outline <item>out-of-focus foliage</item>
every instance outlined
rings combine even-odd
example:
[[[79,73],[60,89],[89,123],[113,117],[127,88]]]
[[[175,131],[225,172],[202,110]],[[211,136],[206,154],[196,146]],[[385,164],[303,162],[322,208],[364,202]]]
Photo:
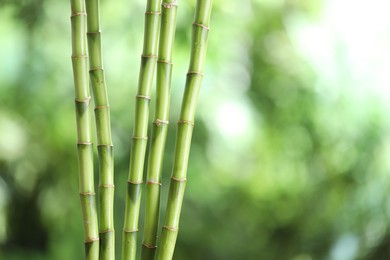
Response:
[[[388,259],[390,239],[389,221],[390,213],[389,189],[390,127],[382,97],[369,91],[377,82],[360,77],[354,73],[350,49],[342,35],[331,38],[307,29],[323,20],[330,1],[262,0],[223,1],[214,0],[214,5],[205,80],[201,91],[189,167],[188,180],[175,259],[291,259],[298,260],[321,259]],[[0,258],[8,259],[83,259],[83,236],[78,190],[73,84],[70,57],[70,7],[67,1],[39,0],[11,1],[1,0],[0,5],[0,209]],[[103,48],[111,108],[115,156],[116,214],[117,248],[119,253],[124,207],[124,199],[135,96],[142,43],[144,1],[102,1]],[[188,61],[191,23],[195,0],[179,2],[177,34],[175,46],[171,114],[171,122],[177,121]],[[171,123],[164,165],[163,210],[171,168],[176,125]],[[312,43],[321,43],[319,39],[324,39],[325,52],[318,57]],[[374,62],[366,66],[381,66]]]

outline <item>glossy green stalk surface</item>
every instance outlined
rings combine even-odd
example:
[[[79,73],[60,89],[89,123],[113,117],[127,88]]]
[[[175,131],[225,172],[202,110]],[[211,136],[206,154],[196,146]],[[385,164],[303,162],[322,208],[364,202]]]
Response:
[[[187,169],[192,135],[194,124],[194,118],[199,90],[202,82],[205,57],[206,57],[207,45],[210,17],[212,5],[212,0],[197,0],[194,23],[193,23],[191,53],[190,63],[186,81],[185,90],[182,102],[180,117],[178,124],[178,129],[175,148],[174,163],[169,192],[165,219],[158,251],[158,259],[164,260],[168,260],[172,259],[179,228],[179,221],[185,188],[186,183]]]
[[[161,173],[162,169],[167,132],[169,120],[169,113],[170,91],[172,68],[172,54],[174,38],[176,26],[176,21],[177,5],[175,0],[165,0],[162,4],[161,29],[160,30],[159,49],[157,65],[156,101],[155,114],[154,118],[151,145],[149,156],[147,176],[146,187],[146,201],[145,224],[141,259],[146,260],[153,260],[157,246],[157,234],[160,206]]]
[[[77,140],[79,175],[79,182],[80,196],[83,216],[85,249],[85,258],[89,260],[99,260],[99,246],[98,225],[95,198],[93,160],[93,145],[91,141],[91,118],[89,105],[90,103],[90,96],[88,82],[87,54],[86,37],[86,31],[87,27],[86,18],[85,5],[84,0],[71,0],[71,10],[72,60],[75,90],[76,121],[77,127]]]
[[[99,165],[99,198],[98,202],[99,214],[100,256],[102,260],[115,260],[115,240],[113,212],[114,194],[114,173],[113,150],[110,121],[110,111],[103,67],[101,40],[100,15],[100,0],[85,0],[86,4],[88,32],[87,33],[89,56],[89,62],[90,68],[89,72],[95,105],[95,115],[97,134]]]
[[[157,55],[157,51],[160,23],[161,0],[148,0],[145,15],[144,42],[140,70],[138,88],[136,99],[135,117],[131,148],[129,172],[127,183],[127,187],[125,216],[123,233],[122,252],[122,260],[131,260],[136,259],[137,235],[141,196],[141,186],[143,182],[143,174],[145,155],[147,144],[147,136],[149,109],[150,94],[156,65]]]

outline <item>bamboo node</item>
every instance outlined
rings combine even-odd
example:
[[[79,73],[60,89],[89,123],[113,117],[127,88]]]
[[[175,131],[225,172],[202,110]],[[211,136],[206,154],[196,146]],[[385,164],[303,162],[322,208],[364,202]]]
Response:
[[[167,9],[169,9],[175,6],[178,6],[177,1],[174,1],[170,3],[163,2],[165,3],[162,3],[162,6]]]
[[[98,144],[97,147],[107,147],[112,148],[113,146],[113,144]]]
[[[156,119],[153,123],[157,126],[166,125],[170,124],[169,123],[169,121],[165,120]]]
[[[91,32],[87,32],[87,35],[100,34],[103,32],[99,29],[97,31]]]
[[[157,63],[162,63],[167,64],[172,66],[173,64],[171,61],[167,60],[157,60]]]
[[[95,192],[80,192],[80,194],[79,192],[80,196],[94,196],[95,194]]]
[[[90,238],[84,241],[85,244],[90,243],[92,243],[96,241],[99,241],[99,238]]]
[[[187,74],[187,76],[192,75],[200,75],[198,76],[204,77],[204,74],[202,72],[196,71],[188,71]]]
[[[151,100],[151,97],[146,95],[141,95],[137,94],[136,97],[136,98],[143,99],[147,100],[147,101]]]
[[[209,30],[211,29],[207,26],[203,24],[193,22],[192,24],[195,26],[197,26],[203,28],[207,30]]]
[[[141,58],[156,58],[159,56],[155,55],[141,55]]]
[[[148,137],[143,137],[133,136],[132,139],[135,140],[148,140]]]
[[[115,188],[115,185],[111,184],[101,184],[97,187],[102,188]]]
[[[112,233],[116,231],[113,229],[106,229],[108,230],[99,231],[99,234]]]
[[[110,108],[110,106],[95,106],[94,110],[108,108]]]
[[[150,11],[146,11],[145,14],[147,15],[151,14],[152,15],[160,15],[161,13],[162,12]]]
[[[91,100],[91,96],[90,96],[86,97],[86,98],[82,100],[78,99],[75,99],[75,102],[78,103],[84,103],[89,104],[90,100]]]
[[[123,229],[123,232],[126,233],[133,233],[138,232],[138,229]]]
[[[152,180],[148,180],[146,183],[148,185],[153,185],[153,184],[161,186],[163,184],[160,182]]]
[[[93,143],[91,142],[77,142],[77,145],[93,145]]]
[[[144,243],[142,243],[143,246],[150,249],[154,249],[157,248],[157,245],[153,245]]]
[[[194,126],[194,122],[192,121],[184,120],[180,120],[179,119],[178,124],[185,124],[189,125],[193,127]]]
[[[104,71],[103,67],[99,67],[101,66],[97,67],[91,68],[90,67],[89,72],[92,72],[97,70]]]
[[[188,180],[185,178],[179,178],[171,177],[171,180],[178,182],[185,182]]]
[[[179,228],[166,226],[165,225],[161,228],[171,231],[176,232],[178,232]]]
[[[127,180],[127,182],[128,184],[139,185],[143,183],[142,179],[141,181],[139,181],[135,182],[130,180]]]
[[[74,59],[87,59],[88,57],[88,55],[73,54],[72,56],[71,54],[71,58]]]
[[[73,12],[71,15],[71,19],[73,17],[80,16],[84,16],[85,15],[86,17],[87,13],[85,12]]]

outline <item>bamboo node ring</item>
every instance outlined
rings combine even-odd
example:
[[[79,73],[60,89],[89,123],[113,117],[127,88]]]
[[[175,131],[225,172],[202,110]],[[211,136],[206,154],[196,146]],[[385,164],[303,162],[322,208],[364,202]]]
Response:
[[[84,241],[85,244],[90,243],[92,243],[96,241],[99,241],[99,238],[90,238]]]
[[[128,233],[133,233],[138,232],[138,229],[123,229],[123,232]]]
[[[80,103],[84,103],[89,104],[90,100],[91,100],[91,96],[90,96],[86,97],[86,98],[82,100],[79,99],[75,99],[75,102]]]
[[[159,56],[153,55],[141,55],[141,58],[156,58]]]
[[[167,60],[157,60],[157,63],[162,63],[167,64],[172,66],[173,64],[171,61]]]
[[[101,34],[102,32],[99,28],[97,31],[91,32],[87,32],[87,35]]]
[[[176,232],[180,229],[179,228],[166,226],[165,226],[164,226],[161,228],[171,231]]]
[[[143,183],[143,181],[142,180],[137,182],[131,181],[132,180],[127,180],[127,182],[128,184],[139,185]]]
[[[159,15],[162,13],[160,12],[152,11],[148,11],[144,13],[147,15],[149,14],[154,15]]]
[[[87,13],[85,12],[73,12],[71,15],[71,19],[73,17],[80,16],[84,16],[85,15],[86,17]]]
[[[132,139],[135,140],[148,140],[148,138],[147,137],[143,137],[133,136]]]
[[[90,68],[89,71],[90,72],[97,71],[101,70],[99,71],[104,71],[103,67],[99,66],[99,67]]]
[[[211,29],[207,26],[203,24],[193,22],[192,24],[195,26],[197,26],[203,28],[207,30],[209,30]]]
[[[91,142],[77,142],[77,145],[93,145],[93,143]]]
[[[137,94],[136,97],[136,98],[148,100],[148,101],[151,100],[151,97],[146,95],[141,95]]]
[[[187,77],[189,75],[198,75],[202,77],[205,75],[201,72],[197,71],[188,71],[187,73]]]
[[[95,194],[95,192],[80,192],[79,194],[82,196],[94,196]]]
[[[153,184],[161,186],[162,184],[163,183],[159,182],[153,180],[149,180],[145,183],[148,185]]]
[[[170,124],[169,123],[169,121],[165,120],[156,119],[153,123],[157,126],[166,125]]]
[[[162,6],[167,9],[169,9],[175,6],[178,6],[177,1],[174,1],[170,3],[163,2],[165,3],[162,3]]]
[[[101,184],[97,187],[102,188],[115,188],[115,185],[111,184]]]
[[[106,229],[108,230],[99,231],[99,234],[112,233],[116,231],[113,229]]]
[[[179,178],[171,177],[171,180],[178,182],[185,182],[188,180],[185,178]]]
[[[153,249],[157,248],[157,246],[156,245],[152,245],[144,243],[142,245],[146,247],[146,248]]]
[[[88,58],[88,55],[74,54],[70,56],[72,57],[70,58],[75,59],[84,59]]]
[[[192,126],[194,126],[194,122],[192,121],[184,120],[180,120],[179,119],[178,124],[186,124]]]

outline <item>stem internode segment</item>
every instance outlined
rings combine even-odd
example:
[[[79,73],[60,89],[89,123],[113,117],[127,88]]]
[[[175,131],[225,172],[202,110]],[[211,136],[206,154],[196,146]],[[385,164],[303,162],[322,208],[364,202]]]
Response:
[[[79,189],[82,211],[84,228],[85,258],[89,260],[99,260],[99,247],[98,224],[95,200],[93,158],[93,145],[91,141],[91,131],[90,96],[88,82],[86,35],[87,26],[86,25],[86,16],[84,0],[70,0],[71,8],[72,58],[75,92],[75,103],[76,113],[78,162],[79,174]]]
[[[169,192],[165,219],[158,254],[158,259],[163,260],[168,260],[172,259],[179,228],[179,220],[186,183],[186,179],[190,147],[194,123],[194,118],[198,95],[203,77],[203,70],[207,47],[207,42],[211,10],[212,4],[212,0],[197,0],[194,23],[193,21],[191,55],[189,69],[187,75],[184,94],[181,109],[180,118],[178,122],[178,130],[176,140],[173,169]]]
[[[160,205],[161,176],[166,139],[169,121],[169,113],[170,91],[172,68],[172,54],[176,23],[177,4],[175,0],[164,0],[162,4],[161,27],[160,31],[159,48],[157,67],[156,103],[150,151],[148,164],[146,190],[145,227],[143,237],[143,244],[141,258],[143,260],[153,260],[154,258],[157,246],[157,235]]]
[[[134,126],[130,158],[129,174],[127,184],[127,190],[125,214],[122,248],[122,260],[132,260],[136,258],[137,237],[141,195],[141,185],[143,178],[143,174],[145,155],[147,143],[147,135],[150,95],[157,58],[157,47],[160,24],[160,20],[161,0],[148,0],[145,15],[144,41],[139,78],[138,89],[136,97]]]
[[[103,67],[103,63],[101,41],[100,16],[100,0],[85,0],[86,4],[88,33],[87,34],[89,54],[89,62],[90,68],[89,73],[95,105],[95,116],[97,135],[99,166],[99,201],[98,199],[99,213],[100,257],[103,260],[115,260],[115,240],[113,212],[114,194],[114,173],[113,150],[110,121],[110,111]]]

